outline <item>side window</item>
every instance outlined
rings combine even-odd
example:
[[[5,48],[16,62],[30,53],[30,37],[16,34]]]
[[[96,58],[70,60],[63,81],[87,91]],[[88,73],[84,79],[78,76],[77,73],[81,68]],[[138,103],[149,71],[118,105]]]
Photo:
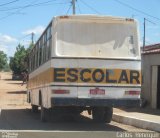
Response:
[[[48,48],[47,55],[47,59],[50,59],[51,53],[51,41],[52,43],[51,38],[52,38],[51,31],[51,23],[47,30],[47,50]]]
[[[49,40],[47,40],[47,47],[46,56],[48,57],[46,57],[48,61],[49,57]]]
[[[43,44],[44,40],[43,36],[42,35],[41,42],[41,64],[43,64],[44,60],[43,61],[44,53],[44,42]]]
[[[43,64],[43,43],[41,46],[41,64]]]
[[[41,42],[41,64],[43,64],[43,35],[41,38],[40,44]]]
[[[36,67],[38,67],[39,59],[39,43],[37,43],[36,48],[37,49],[36,54],[37,55],[36,58]]]
[[[45,61],[45,44],[43,44],[43,64]]]
[[[41,43],[41,39],[39,42],[39,63],[38,63],[40,67],[41,63],[42,51]]]
[[[31,72],[33,69],[33,49],[31,52],[30,58],[31,56],[31,62],[30,60],[31,64]]]
[[[49,25],[49,26],[41,37],[36,44],[30,53],[29,58],[29,70],[31,71],[35,69],[45,62],[49,60],[51,56],[51,49],[52,41],[51,37],[52,39],[52,35],[51,28],[52,24]]]
[[[52,39],[50,37],[49,42],[49,48],[48,55],[48,59],[50,59],[51,55],[51,49],[52,43]]]
[[[31,53],[29,53],[29,58],[28,56],[29,60],[28,62],[29,64],[29,72],[31,72]]]
[[[35,58],[34,56],[34,63],[35,61],[34,65],[34,69],[36,69],[36,65],[37,53],[37,46],[34,47],[35,51],[34,49],[34,54]]]
[[[34,64],[33,65],[35,70],[36,66],[36,48],[34,46],[34,54],[33,52],[34,58]]]
[[[32,50],[32,72],[34,68],[34,50]]]
[[[46,52],[45,47],[45,43],[46,39],[45,38],[45,33],[43,36],[43,64],[45,61],[45,50]]]
[[[45,36],[44,47],[45,51],[44,52],[45,56],[44,59],[45,63],[47,59],[47,32],[45,32],[44,38]]]

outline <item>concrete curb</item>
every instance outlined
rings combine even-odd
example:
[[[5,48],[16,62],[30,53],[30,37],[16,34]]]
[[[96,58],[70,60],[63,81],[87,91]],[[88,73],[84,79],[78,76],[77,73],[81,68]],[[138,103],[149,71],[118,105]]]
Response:
[[[116,113],[114,113],[112,119],[114,121],[125,124],[133,126],[140,128],[146,129],[154,131],[160,132],[160,124],[155,122],[152,122],[148,120],[143,120],[141,119],[128,116],[123,116]]]

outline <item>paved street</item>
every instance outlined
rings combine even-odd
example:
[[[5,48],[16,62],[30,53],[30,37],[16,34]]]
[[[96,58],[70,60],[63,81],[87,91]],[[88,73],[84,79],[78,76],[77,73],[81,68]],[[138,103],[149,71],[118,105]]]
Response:
[[[132,132],[152,132],[147,130],[137,128],[132,126],[121,124],[113,121],[109,124],[101,124],[95,123],[88,117],[81,115],[75,118],[70,118],[67,116],[63,118],[62,118],[58,121],[54,121],[46,122],[44,123],[40,121],[40,113],[32,113],[30,109],[3,109],[1,110],[0,121],[0,130],[4,132],[12,131],[13,132],[21,137],[25,138],[30,137],[44,138],[45,137],[51,137],[60,138],[58,137],[74,138],[75,136],[79,138],[84,137],[88,138],[89,137],[95,138],[99,137],[100,138],[104,138],[109,135],[111,135],[116,137],[118,136],[116,136],[118,132],[123,134],[124,133],[130,134]]]
[[[26,103],[26,99],[25,86],[21,86],[21,81],[11,81],[9,78],[12,76],[9,74],[5,75],[4,73],[3,78],[1,81],[0,90],[1,99],[0,106],[0,131],[7,132],[11,130],[14,132],[19,131],[17,132],[22,131],[27,133],[24,133],[23,132],[23,137],[27,137],[29,134],[29,137],[42,137],[45,135],[53,137],[53,134],[56,138],[61,135],[69,137],[74,137],[75,135],[81,137],[88,137],[89,134],[91,138],[92,137],[104,137],[112,132],[118,133],[117,132],[117,131],[124,132],[151,132],[148,130],[146,130],[127,125],[121,124],[113,121],[109,124],[102,124],[94,123],[89,115],[85,112],[81,115],[74,118],[66,115],[61,118],[57,121],[53,120],[49,122],[44,123],[40,121],[40,111],[37,113],[32,113],[30,107],[31,106]],[[34,133],[37,132],[41,132],[39,131],[48,132],[55,132],[53,133]],[[57,116],[52,116],[53,119]],[[33,133],[28,133],[26,131],[31,132]],[[100,133],[99,134],[100,131],[104,131]],[[81,134],[80,136],[76,134]],[[57,134],[60,133],[60,135]],[[6,86],[5,88],[3,87]]]
[[[74,119],[68,116],[65,116],[57,121],[46,122],[44,123],[40,121],[40,113],[32,113],[30,109],[1,109],[0,120],[0,129],[3,130],[36,130],[55,131],[135,131],[142,132],[147,131],[142,129],[141,129],[126,125],[120,124],[121,123],[112,122],[109,124],[101,124],[95,123],[88,117],[82,115],[75,118]]]

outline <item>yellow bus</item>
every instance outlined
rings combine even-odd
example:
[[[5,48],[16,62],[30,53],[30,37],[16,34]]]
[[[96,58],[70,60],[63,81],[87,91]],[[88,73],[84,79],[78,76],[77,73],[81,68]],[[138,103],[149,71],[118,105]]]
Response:
[[[29,77],[27,95],[28,93],[28,102],[31,103],[32,111],[35,112],[41,107],[41,120],[46,121],[50,110],[53,109],[67,110],[73,113],[80,113],[85,110],[92,114],[93,120],[108,123],[111,121],[113,112],[113,107],[119,107],[123,106],[128,107],[134,107],[139,106],[140,102],[141,82],[141,62],[138,27],[137,22],[133,19],[107,16],[85,15],[75,15],[71,16],[60,16],[54,17],[38,40],[29,54]]]

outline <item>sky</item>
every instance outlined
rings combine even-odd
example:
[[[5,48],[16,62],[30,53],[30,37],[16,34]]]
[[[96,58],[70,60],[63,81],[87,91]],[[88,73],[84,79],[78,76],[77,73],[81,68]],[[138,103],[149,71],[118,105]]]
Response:
[[[4,51],[9,57],[13,56],[15,52],[16,47],[19,43],[23,45],[27,48],[31,40],[31,34],[33,31],[35,35],[34,40],[35,41],[37,40],[45,28],[54,16],[63,15],[68,15],[72,14],[71,0],[0,0],[0,50]],[[143,30],[144,18],[146,18],[146,45],[154,44],[156,43],[160,43],[160,0],[77,0],[76,5],[76,14],[92,14],[110,16],[116,16],[133,18],[137,20],[139,24],[140,40],[142,46],[143,38]]]

